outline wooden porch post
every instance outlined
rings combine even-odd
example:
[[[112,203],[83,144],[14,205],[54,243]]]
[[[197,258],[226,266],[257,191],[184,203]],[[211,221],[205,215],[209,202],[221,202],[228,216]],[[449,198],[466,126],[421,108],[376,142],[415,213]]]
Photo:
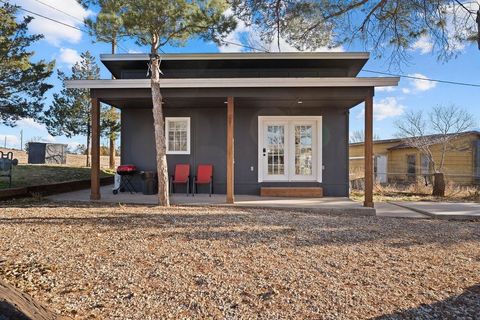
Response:
[[[226,188],[227,188],[226,202],[229,204],[234,204],[234,98],[230,96],[227,99],[227,184]]]
[[[364,161],[365,165],[364,168],[365,180],[364,207],[374,207],[373,196],[373,102],[374,88],[371,88],[368,93],[365,99],[365,128],[364,157]]]
[[[90,200],[98,200],[101,198],[100,191],[100,104],[97,98],[91,98],[91,120],[92,124],[91,141],[92,139],[91,148],[91,191]]]

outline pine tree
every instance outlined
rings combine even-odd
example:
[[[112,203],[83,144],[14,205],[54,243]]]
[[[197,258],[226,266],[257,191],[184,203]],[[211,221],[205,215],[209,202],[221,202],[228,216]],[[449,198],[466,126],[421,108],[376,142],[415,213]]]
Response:
[[[120,0],[86,0],[82,3],[85,7],[92,6],[96,6],[100,7],[100,11],[94,20],[90,19],[85,20],[85,24],[88,26],[90,34],[95,37],[97,41],[105,42],[111,44],[111,53],[115,54],[119,39],[127,35],[123,22],[123,14],[122,10],[124,1]],[[102,125],[107,129],[105,134],[109,139],[109,166],[112,170],[115,166],[115,142],[118,136],[120,129],[120,116],[113,105],[109,110],[103,110],[102,115]],[[112,74],[112,79],[114,78]]]
[[[213,41],[219,43],[219,39],[228,34],[235,26],[234,17],[227,17],[224,13],[228,6],[225,0],[201,0],[197,1],[181,0],[125,0],[124,17],[125,28],[136,41],[138,45],[150,47],[150,70],[156,150],[156,156],[159,185],[159,205],[169,206],[168,176],[163,112],[162,107],[162,97],[160,85],[160,61],[159,50],[166,45],[182,45],[188,40],[195,37],[208,41]]]
[[[17,22],[15,17],[18,7],[8,4],[4,4],[0,9],[0,123],[14,127],[16,121],[22,118],[28,117],[36,119],[39,117],[44,105],[44,98],[45,94],[52,86],[44,81],[53,73],[54,61],[46,62],[43,60],[36,62],[31,61],[34,52],[27,50],[31,45],[43,37],[42,35],[28,35],[28,25],[32,19],[31,17],[24,18],[21,22]]]
[[[282,40],[299,50],[312,50],[342,44],[363,44],[366,50],[371,51],[378,57],[387,56],[394,64],[408,60],[410,50],[416,46],[423,46],[423,50],[435,52],[440,60],[446,60],[461,52],[465,45],[480,40],[480,11],[477,3],[470,1],[448,0],[427,1],[423,0],[254,0],[229,0],[233,11],[238,18],[242,20],[260,35],[261,40],[269,44],[275,41],[280,51]]]
[[[92,80],[99,79],[100,71],[94,57],[87,51],[81,54],[81,60],[72,67],[70,76],[59,70],[57,71],[59,79],[63,82],[63,88],[60,92],[53,95],[53,102],[49,109],[46,111],[42,120],[46,124],[48,132],[54,136],[63,135],[70,137],[77,135],[81,135],[86,136],[86,148],[87,152],[86,165],[90,167],[89,154],[91,135],[91,101],[89,89],[67,89],[64,83],[68,80]]]

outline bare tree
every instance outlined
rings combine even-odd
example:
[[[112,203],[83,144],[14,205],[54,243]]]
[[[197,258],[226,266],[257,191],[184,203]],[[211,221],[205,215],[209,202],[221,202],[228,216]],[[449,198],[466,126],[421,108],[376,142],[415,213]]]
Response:
[[[365,134],[364,130],[356,130],[352,132],[350,136],[350,143],[360,143],[365,141]],[[379,135],[374,133],[373,138],[373,140],[379,140],[381,139]]]
[[[422,111],[414,112],[407,112],[401,121],[396,123],[399,137],[403,138],[403,142],[408,146],[417,149],[428,158],[434,173],[434,177],[433,196],[444,196],[445,191],[444,172],[444,168],[445,158],[447,150],[453,149],[452,142],[466,131],[473,128],[475,124],[474,118],[469,112],[454,105],[448,106],[435,106],[426,117]],[[440,159],[433,157],[432,146],[440,146]]]

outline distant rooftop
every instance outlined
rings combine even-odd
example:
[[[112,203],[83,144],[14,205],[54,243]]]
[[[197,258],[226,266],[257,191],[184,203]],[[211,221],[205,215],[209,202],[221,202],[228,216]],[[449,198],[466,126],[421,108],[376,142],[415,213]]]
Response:
[[[387,149],[395,149],[410,148],[410,146],[403,141],[410,138],[391,138],[393,139],[389,139],[375,140],[372,142],[375,144],[382,144],[395,143],[399,143],[399,145],[394,146]],[[458,135],[463,136],[473,134],[479,135],[480,137],[480,131],[473,130],[469,131],[462,132]],[[431,134],[433,135],[429,135],[425,136],[425,138],[436,139],[441,137],[443,135],[437,134]],[[351,146],[355,146],[362,145],[365,143],[363,142],[354,142],[356,143],[352,143],[348,144]],[[449,135],[453,135],[453,133],[451,134],[446,134]]]

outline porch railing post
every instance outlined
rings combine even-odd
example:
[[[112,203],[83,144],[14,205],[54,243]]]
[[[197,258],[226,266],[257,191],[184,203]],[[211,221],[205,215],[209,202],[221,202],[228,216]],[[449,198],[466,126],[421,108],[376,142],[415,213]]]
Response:
[[[227,188],[226,202],[230,204],[234,204],[234,98],[230,96],[227,99],[227,183],[226,190]]]
[[[91,148],[91,191],[90,200],[98,200],[101,198],[100,189],[100,104],[97,98],[91,98],[91,125],[92,129],[91,134],[92,134],[91,141],[92,139]]]
[[[374,207],[373,196],[373,104],[374,88],[371,88],[368,93],[365,99],[365,131],[364,138],[365,136],[364,149],[364,161],[365,165],[364,170],[365,177],[364,204],[365,207]]]

